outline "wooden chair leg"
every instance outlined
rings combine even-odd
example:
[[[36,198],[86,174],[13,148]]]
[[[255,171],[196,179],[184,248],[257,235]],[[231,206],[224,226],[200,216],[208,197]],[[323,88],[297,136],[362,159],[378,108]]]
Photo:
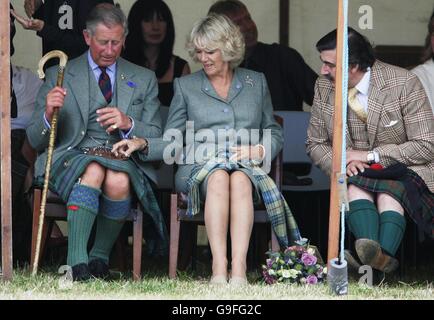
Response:
[[[137,213],[136,217],[134,221],[133,230],[133,280],[138,282],[141,278],[141,268],[142,250],[143,228],[143,212],[139,204],[138,206]]]
[[[173,279],[176,278],[176,274],[178,259],[179,243],[179,239],[180,221],[178,220],[177,207],[177,194],[173,193],[171,196],[170,219],[170,238],[169,261],[169,277]]]

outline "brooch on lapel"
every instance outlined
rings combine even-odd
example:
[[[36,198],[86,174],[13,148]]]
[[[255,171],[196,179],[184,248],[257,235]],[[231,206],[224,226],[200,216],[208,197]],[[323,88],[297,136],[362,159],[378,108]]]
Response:
[[[131,81],[128,81],[127,84],[129,87],[134,88],[136,87],[136,83]]]
[[[249,75],[247,75],[245,79],[245,82],[251,86],[252,88],[254,85],[254,83],[252,77],[251,79]]]
[[[131,81],[127,81],[127,85],[131,88],[135,88],[137,86],[135,82]],[[123,74],[120,75],[120,76],[122,80],[126,80],[126,76]]]

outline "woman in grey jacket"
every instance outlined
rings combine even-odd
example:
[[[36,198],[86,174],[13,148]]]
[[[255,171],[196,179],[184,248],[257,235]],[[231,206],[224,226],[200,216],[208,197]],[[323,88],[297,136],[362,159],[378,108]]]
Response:
[[[268,88],[263,74],[237,67],[244,57],[244,40],[238,28],[226,16],[213,14],[197,22],[193,28],[188,44],[189,51],[194,60],[202,64],[203,69],[195,73],[175,80],[175,94],[171,104],[164,139],[137,139],[123,140],[114,146],[113,152],[120,152],[128,155],[137,150],[143,160],[154,160],[164,158],[167,164],[175,161],[179,165],[176,175],[176,187],[178,191],[189,193],[189,209],[192,215],[197,212],[197,206],[200,201],[204,201],[205,224],[213,258],[211,283],[227,283],[228,275],[227,246],[227,234],[230,224],[230,230],[232,249],[231,274],[229,282],[233,284],[246,284],[246,257],[253,224],[253,205],[262,199],[258,192],[258,182],[250,164],[270,163],[282,147],[282,129],[274,120],[273,109]]]

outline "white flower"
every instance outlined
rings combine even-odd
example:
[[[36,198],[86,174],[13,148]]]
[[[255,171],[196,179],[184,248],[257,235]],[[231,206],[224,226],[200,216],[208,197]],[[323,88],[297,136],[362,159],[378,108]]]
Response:
[[[307,249],[307,252],[311,255],[315,255],[315,250],[314,249],[310,247],[310,248]]]
[[[296,277],[297,279],[298,274],[302,272],[299,271],[294,269],[291,269],[290,271],[289,269],[290,277],[295,279]]]
[[[275,271],[273,269],[269,269],[268,272],[269,275],[271,276],[275,275]]]
[[[289,278],[291,277],[291,273],[290,270],[283,270],[282,273],[282,277],[285,278]]]

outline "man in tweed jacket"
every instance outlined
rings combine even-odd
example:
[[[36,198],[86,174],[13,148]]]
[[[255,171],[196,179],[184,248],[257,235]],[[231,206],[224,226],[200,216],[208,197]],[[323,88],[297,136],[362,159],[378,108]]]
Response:
[[[407,166],[420,184],[419,192],[425,196],[426,204],[425,212],[433,212],[434,172],[434,117],[423,88],[417,77],[403,69],[389,65],[375,59],[372,48],[367,39],[349,27],[348,32],[349,58],[349,70],[348,79],[349,93],[356,87],[355,95],[359,111],[353,111],[349,104],[346,135],[347,147],[347,157],[348,195],[350,203],[350,209],[347,220],[350,229],[356,239],[356,250],[361,262],[381,271],[390,272],[396,269],[398,263],[394,256],[403,236],[406,223],[404,213],[410,211],[409,191],[403,183],[380,178],[360,177],[372,171],[369,165],[376,163],[386,169],[397,162]],[[332,145],[336,66],[336,29],[318,41],[317,46],[322,63],[321,76],[316,82],[314,99],[307,140],[307,151],[315,164],[328,174],[332,171]],[[346,252],[347,259],[351,265],[359,265],[356,259]]]

